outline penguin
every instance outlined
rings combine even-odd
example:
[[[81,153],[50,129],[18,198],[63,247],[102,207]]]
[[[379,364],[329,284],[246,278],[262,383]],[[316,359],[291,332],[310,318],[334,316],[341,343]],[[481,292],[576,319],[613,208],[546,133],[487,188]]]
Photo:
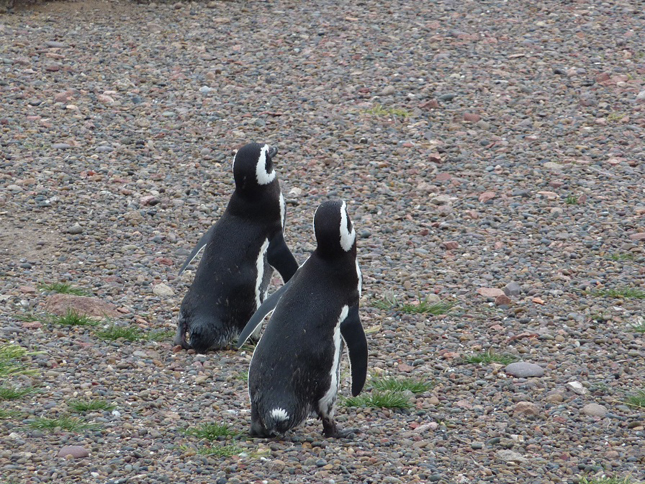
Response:
[[[222,216],[202,237],[180,270],[180,275],[200,251],[205,250],[193,281],[181,304],[174,344],[203,353],[212,349],[221,349],[237,336],[265,298],[274,267],[286,283],[298,269],[298,263],[286,244],[283,235],[286,213],[286,208],[273,162],[277,149],[266,144],[250,143],[241,148],[234,157],[233,166],[235,189]]]
[[[349,217],[345,201],[335,200],[322,203],[314,215],[314,231],[318,246],[290,281],[269,297],[249,321],[238,339],[238,347],[242,346],[269,312],[274,310],[252,356],[248,378],[248,387],[251,404],[251,436],[260,437],[282,436],[287,431],[296,427],[312,414],[322,419],[323,433],[326,437],[342,438],[354,435],[352,429],[340,430],[333,417],[339,387],[341,355],[346,344],[351,365],[352,395],[357,396],[361,392],[366,379],[368,356],[368,345],[359,315],[359,301],[362,289],[362,276],[357,260],[356,233]]]

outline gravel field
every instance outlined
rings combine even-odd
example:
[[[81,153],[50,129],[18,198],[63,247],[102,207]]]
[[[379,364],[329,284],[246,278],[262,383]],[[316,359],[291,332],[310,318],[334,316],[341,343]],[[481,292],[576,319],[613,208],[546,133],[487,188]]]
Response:
[[[0,394],[0,483],[512,483],[645,482],[645,65],[643,2],[634,0],[452,1],[240,0],[146,5],[93,1],[50,3],[0,16],[0,350],[17,344],[29,353],[0,361],[1,390],[32,390],[23,396]],[[221,215],[233,189],[231,163],[234,150],[251,141],[267,142],[280,148],[275,163],[288,206],[286,240],[300,264],[315,247],[311,222],[317,205],[330,198],[344,198],[357,231],[359,258],[364,277],[361,318],[368,335],[370,357],[365,397],[376,394],[371,383],[388,378],[418,380],[431,384],[417,393],[403,392],[412,405],[408,409],[337,406],[338,425],[361,431],[350,440],[323,439],[321,423],[313,419],[281,439],[249,439],[250,411],[246,378],[252,347],[198,355],[171,345],[179,307],[196,268],[177,276],[178,269],[203,232]],[[97,325],[62,325],[51,313],[64,313],[70,303],[79,311],[109,315]],[[210,441],[199,434],[206,424],[220,424],[220,436]],[[349,364],[343,359],[342,402],[349,394]],[[70,285],[94,299],[56,295]],[[108,338],[115,327],[130,331],[132,341]],[[438,315],[423,311],[438,301],[446,305]],[[77,401],[105,404],[81,410]]]

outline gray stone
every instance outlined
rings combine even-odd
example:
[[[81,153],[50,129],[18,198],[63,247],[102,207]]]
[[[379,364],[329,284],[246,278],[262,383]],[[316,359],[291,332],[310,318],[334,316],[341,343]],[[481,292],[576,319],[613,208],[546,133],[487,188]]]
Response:
[[[581,413],[588,416],[605,417],[607,413],[607,408],[602,405],[594,403],[591,403],[586,405],[581,409]]]
[[[80,234],[83,232],[83,228],[82,227],[79,223],[75,223],[74,225],[67,229],[67,233],[72,234]]]
[[[519,378],[536,377],[540,377],[544,375],[544,369],[537,364],[522,362],[516,362],[510,364],[506,366],[505,371],[508,374]]]
[[[174,295],[174,292],[172,288],[167,285],[163,283],[161,283],[154,286],[153,287],[153,293],[158,296],[161,297],[170,297]]]
[[[503,289],[504,292],[507,296],[512,297],[516,297],[520,295],[522,290],[520,285],[518,283],[514,282],[509,282]]]
[[[89,451],[84,448],[85,447],[79,446],[65,446],[61,448],[58,454],[58,457],[64,457],[71,456],[76,459],[85,457],[89,456]]]

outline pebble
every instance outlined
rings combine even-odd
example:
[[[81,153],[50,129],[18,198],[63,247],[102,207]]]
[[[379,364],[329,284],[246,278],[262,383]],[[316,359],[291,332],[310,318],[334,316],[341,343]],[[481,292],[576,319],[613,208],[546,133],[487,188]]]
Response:
[[[536,364],[524,362],[517,362],[509,364],[505,367],[504,371],[508,374],[519,378],[540,377],[544,375],[544,369]]]
[[[72,234],[79,234],[83,233],[83,227],[78,223],[76,223],[67,229],[67,233]]]
[[[580,395],[584,395],[589,392],[588,391],[580,382],[577,381],[567,382],[566,386],[569,390],[573,391],[575,394]]]
[[[153,286],[152,290],[154,294],[160,297],[164,297],[165,298],[173,296],[175,294],[173,289],[169,286],[163,283],[158,284],[154,285]]]
[[[75,459],[83,458],[89,456],[89,451],[82,446],[76,446],[72,445],[70,446],[65,446],[61,448],[58,454],[58,457],[67,457],[69,456]]]
[[[607,414],[607,408],[602,405],[594,403],[588,403],[581,409],[581,413],[585,415],[599,417],[604,418]]]

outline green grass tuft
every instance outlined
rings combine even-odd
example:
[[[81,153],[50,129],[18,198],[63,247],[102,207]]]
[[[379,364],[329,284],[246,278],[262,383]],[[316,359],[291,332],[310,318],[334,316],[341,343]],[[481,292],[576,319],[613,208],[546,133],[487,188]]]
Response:
[[[79,288],[74,287],[67,283],[55,282],[57,283],[46,284],[42,284],[39,286],[40,290],[50,292],[65,294],[69,294],[81,296],[90,296],[91,294],[84,290]]]
[[[572,205],[577,205],[578,203],[578,198],[574,195],[568,195],[565,200],[566,203]]]
[[[15,418],[20,416],[19,412],[0,409],[0,420],[10,419]]]
[[[454,305],[446,302],[430,303],[427,299],[419,300],[419,304],[401,303],[393,296],[387,296],[380,300],[377,300],[372,303],[374,307],[384,310],[390,310],[394,309],[409,314],[425,314],[438,315],[447,314]]]
[[[645,389],[643,390],[639,390],[636,394],[628,396],[625,403],[630,406],[641,408],[645,408]]]
[[[0,377],[5,378],[11,375],[25,374],[30,375],[37,374],[39,371],[32,369],[28,369],[20,360],[25,356],[37,354],[37,352],[29,352],[24,348],[18,345],[11,344],[8,344],[0,346]]]
[[[633,254],[628,252],[626,253],[614,253],[608,256],[611,260],[616,261],[631,261],[635,260],[636,256]]]
[[[142,332],[138,327],[134,326],[125,327],[112,325],[105,329],[97,331],[95,334],[101,339],[106,340],[114,341],[119,339],[123,339],[130,342],[137,341],[145,338]]]
[[[60,325],[69,326],[97,326],[99,322],[85,315],[81,315],[74,311],[70,309],[64,316],[58,316],[52,315],[49,320],[51,323]]]
[[[239,372],[235,377],[235,379],[242,380],[240,381],[248,382],[248,372],[246,371],[241,371],[243,372]]]
[[[50,418],[40,417],[29,423],[31,428],[43,430],[50,430],[52,431],[58,428],[71,432],[76,432],[82,430],[91,430],[100,428],[97,424],[89,424],[76,417],[63,416],[59,418]]]
[[[204,424],[200,426],[184,430],[186,434],[202,439],[205,439],[211,441],[216,440],[221,437],[233,437],[237,435],[237,433],[229,429],[228,425],[222,424],[223,425],[215,424]]]
[[[14,318],[19,321],[26,322],[31,322],[40,321],[41,318],[30,312],[22,314],[16,315],[15,314]]]
[[[584,477],[577,482],[580,484],[639,484],[639,482],[633,481],[627,477],[623,478],[609,477],[596,478],[588,479]]]
[[[515,356],[507,354],[496,354],[490,349],[485,352],[479,353],[464,357],[464,362],[472,364],[483,364],[498,363],[506,365],[518,360]]]
[[[175,332],[172,330],[157,330],[155,331],[150,331],[144,335],[144,339],[157,342],[168,341],[172,340]]]
[[[76,412],[82,412],[102,410],[108,411],[114,409],[115,405],[104,400],[71,400],[66,403],[70,409]]]
[[[605,297],[618,298],[626,298],[645,299],[645,292],[637,288],[625,287],[621,287],[623,288],[607,289],[590,293],[593,296]]]
[[[197,450],[198,455],[221,457],[229,457],[241,453],[242,449],[237,446],[233,445],[227,445],[223,446],[201,447]]]
[[[411,116],[410,112],[402,108],[387,107],[379,104],[375,104],[372,108],[367,109],[366,112],[371,115],[382,117],[397,117],[406,118]]]
[[[411,379],[378,378],[372,380],[371,383],[372,388],[379,391],[389,391],[400,392],[409,391],[413,393],[424,393],[433,386],[429,383],[421,380]]]
[[[19,389],[7,386],[2,386],[0,389],[0,400],[13,400],[18,399],[34,391],[33,387],[27,387]]]
[[[342,403],[347,407],[360,407],[383,408],[408,409],[412,406],[409,397],[404,393],[396,391],[381,391],[373,390],[372,392],[353,397],[346,398]]]

